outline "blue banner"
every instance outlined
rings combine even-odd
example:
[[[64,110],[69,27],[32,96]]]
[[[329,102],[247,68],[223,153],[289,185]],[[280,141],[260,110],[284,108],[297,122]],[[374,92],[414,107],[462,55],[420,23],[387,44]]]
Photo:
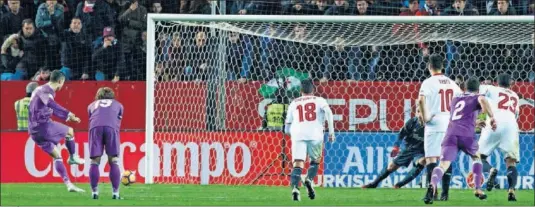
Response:
[[[371,182],[386,168],[393,158],[389,158],[393,143],[397,140],[398,133],[385,133],[345,132],[336,134],[336,142],[332,143],[326,142],[325,147],[323,187],[358,187]],[[533,156],[534,146],[534,134],[520,134],[520,162],[517,166],[519,174],[517,185],[517,189],[534,189],[534,160]],[[466,188],[465,176],[470,172],[472,163],[470,157],[460,152],[457,159],[453,164],[453,171],[451,188]],[[503,154],[497,150],[487,159],[491,164],[499,170],[497,180],[502,189],[507,186],[507,178],[505,174],[506,169]],[[389,188],[404,178],[413,166],[411,165],[407,168],[400,168],[386,179],[382,181],[379,187]],[[420,188],[425,185],[420,181],[425,181],[425,170],[413,181],[404,187]]]

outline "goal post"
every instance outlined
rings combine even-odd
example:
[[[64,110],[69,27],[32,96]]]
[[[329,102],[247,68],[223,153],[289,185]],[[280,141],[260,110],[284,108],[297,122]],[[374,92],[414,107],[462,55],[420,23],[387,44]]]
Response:
[[[144,176],[146,184],[160,183],[215,184],[248,184],[283,185],[287,183],[289,148],[289,139],[279,130],[258,129],[262,126],[266,105],[276,100],[276,91],[280,91],[291,99],[302,78],[311,78],[318,82],[318,94],[327,98],[335,113],[336,131],[340,132],[338,144],[326,145],[320,174],[324,175],[319,184],[328,187],[357,187],[378,173],[390,159],[387,155],[395,139],[395,134],[412,115],[412,109],[420,82],[425,76],[425,57],[430,53],[442,53],[446,60],[445,72],[453,77],[459,75],[479,77],[483,80],[492,80],[492,76],[502,71],[512,73],[518,82],[515,88],[524,98],[522,113],[519,123],[522,130],[532,136],[534,127],[533,88],[529,83],[531,75],[535,76],[533,59],[526,55],[532,54],[534,21],[532,16],[307,16],[214,15],[148,14],[147,29],[146,119]],[[457,175],[461,176],[469,165],[463,162],[456,167]],[[337,183],[337,177],[342,175],[355,176],[347,183]],[[533,146],[533,139],[521,139],[522,145]],[[340,57],[335,55],[338,48],[346,48]],[[395,175],[403,176],[408,171],[398,170]],[[529,173],[529,169],[520,169],[522,175]],[[491,162],[503,165],[497,158]],[[525,161],[533,163],[532,157]]]

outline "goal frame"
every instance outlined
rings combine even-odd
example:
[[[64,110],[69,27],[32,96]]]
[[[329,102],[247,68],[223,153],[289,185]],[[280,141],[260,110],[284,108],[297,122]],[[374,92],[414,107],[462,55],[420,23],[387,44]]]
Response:
[[[146,114],[145,137],[145,184],[154,184],[154,178],[153,167],[155,166],[154,159],[154,114],[155,64],[154,65],[155,55],[156,37],[155,30],[157,21],[179,21],[224,22],[272,22],[321,23],[419,23],[437,23],[446,24],[469,23],[535,23],[533,16],[489,16],[326,16],[318,15],[314,16],[306,15],[286,15],[282,16],[266,15],[206,15],[162,14],[153,14],[151,13],[147,15],[147,59],[146,64]]]

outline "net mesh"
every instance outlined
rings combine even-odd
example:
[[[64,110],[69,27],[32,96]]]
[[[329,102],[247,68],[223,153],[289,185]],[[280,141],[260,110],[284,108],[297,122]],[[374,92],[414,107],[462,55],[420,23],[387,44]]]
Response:
[[[311,78],[317,82],[317,95],[327,98],[335,115],[335,127],[338,134],[338,144],[326,144],[322,168],[315,184],[331,187],[357,187],[370,181],[387,166],[391,147],[405,121],[411,117],[421,81],[429,76],[426,67],[426,58],[431,54],[442,54],[446,60],[445,73],[453,78],[477,77],[486,82],[493,81],[498,73],[511,73],[516,81],[513,90],[522,95],[519,127],[531,137],[534,129],[533,92],[534,67],[533,24],[498,23],[464,24],[308,23],[246,22],[182,22],[158,21],[155,26],[156,42],[155,69],[156,77],[155,84],[154,137],[157,157],[155,183],[251,184],[287,185],[291,165],[290,138],[282,133],[279,126],[266,126],[278,121],[265,111],[274,104],[283,104],[295,97],[300,79]],[[455,175],[460,176],[469,171],[468,157],[463,157],[455,167]],[[391,186],[409,171],[412,166],[397,171],[384,186]],[[490,162],[503,168],[498,152]],[[521,146],[533,146],[533,139],[522,138]],[[527,155],[531,150],[521,148],[521,155]],[[414,187],[419,183],[418,179],[407,186]],[[528,170],[521,169],[520,175],[528,174]]]

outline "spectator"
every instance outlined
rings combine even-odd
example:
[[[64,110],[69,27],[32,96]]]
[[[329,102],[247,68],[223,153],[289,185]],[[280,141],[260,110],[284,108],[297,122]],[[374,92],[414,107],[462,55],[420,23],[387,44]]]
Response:
[[[162,9],[163,11],[162,5],[160,0],[155,0],[152,2],[151,9],[151,13],[162,13]]]
[[[293,1],[288,0],[286,4],[283,4],[283,9],[285,14],[286,13],[294,15],[301,15],[306,14],[310,11],[309,7],[313,6],[310,0],[291,0]]]
[[[2,45],[1,54],[2,72],[2,80],[19,80],[21,79],[13,76],[17,65],[23,57],[24,53],[20,48],[20,45],[17,33],[12,35],[6,39]]]
[[[70,28],[64,31],[62,35],[63,40],[62,44],[61,57],[62,64],[63,66],[61,70],[65,75],[67,80],[74,78],[75,79],[87,80],[89,77],[88,71],[90,66],[91,60],[91,48],[92,44],[90,36],[87,34],[82,32],[82,25],[81,21],[79,17],[74,17],[71,21]]]
[[[443,5],[442,5],[437,1],[439,0],[425,0],[425,2],[420,9],[423,12],[425,12],[425,16],[440,16],[443,10]]]
[[[63,31],[63,20],[64,18],[63,7],[61,4],[57,4],[57,0],[48,0],[44,3],[43,3],[38,7],[36,19],[36,26],[41,32],[44,37],[47,41],[47,48],[46,52],[47,54],[46,65],[51,68],[60,68],[60,56],[59,56],[61,44],[59,35],[60,31]]]
[[[227,50],[227,63],[226,67],[229,80],[237,80],[242,83],[246,81],[250,76],[250,72],[252,67],[253,49],[252,43],[250,37],[236,33],[230,33],[229,36],[230,46]]]
[[[494,15],[517,15],[515,8],[511,6],[510,8],[510,2],[506,0],[497,0],[497,10],[496,10],[491,14]]]
[[[484,13],[480,11],[484,11],[486,15],[492,15],[496,12],[497,8],[497,0],[488,0],[484,1],[476,1],[475,4],[476,4],[475,6],[479,8],[480,13]],[[514,5],[512,1],[510,0],[508,1],[509,5]],[[525,0],[521,0],[523,1]],[[518,0],[517,1],[518,3]]]
[[[323,76],[320,80],[321,82],[325,82],[329,80],[345,80],[349,81],[360,80],[363,72],[360,66],[359,61],[362,55],[358,47],[348,46],[345,45],[345,40],[340,37],[336,37],[334,46],[331,46],[325,50],[325,53],[323,59],[322,68]]]
[[[187,52],[187,64],[184,74],[185,80],[193,80],[198,81],[210,79],[213,79],[217,73],[213,67],[213,61],[215,56],[212,43],[209,41],[207,36],[205,32],[201,31],[196,33],[194,45],[190,46]]]
[[[154,4],[155,3],[160,2],[161,6],[163,9],[162,13],[180,13],[180,6],[181,1],[179,0],[153,0],[152,3],[153,1],[152,7]]]
[[[535,0],[531,0],[531,4],[530,2],[529,7],[527,14],[528,12],[528,15],[535,15]]]
[[[121,0],[106,0],[105,2],[107,3],[113,13],[112,12],[113,19],[118,19],[118,16],[123,9],[122,9],[124,5],[122,5],[118,2]]]
[[[180,13],[185,14],[211,14],[211,6],[209,1],[207,0],[181,0],[180,11]]]
[[[365,0],[357,0],[356,4],[357,6],[357,15],[371,15],[371,11],[368,9],[369,5],[367,1]]]
[[[122,50],[122,46],[118,40],[115,37],[114,30],[110,27],[106,27],[103,31],[103,41],[102,45],[95,51],[92,58],[95,71],[95,79],[99,81],[105,80],[109,80],[108,77],[113,76],[112,82],[116,82],[120,80],[120,76],[125,74],[125,62],[124,55]]]
[[[82,21],[84,30],[82,31],[90,35],[91,39],[94,40],[99,37],[102,36],[102,32],[105,27],[114,27],[113,11],[108,4],[103,1],[105,0],[85,0],[79,3],[76,10],[76,16],[80,17]]]
[[[318,0],[311,4],[312,5],[307,6],[307,14],[312,15],[324,15],[327,9],[328,9],[328,5],[327,0]]]
[[[22,29],[22,23],[24,19],[26,16],[21,12],[20,1],[18,0],[8,0],[8,7],[9,11],[3,15],[2,14],[2,18],[0,21],[0,33],[1,37],[0,37],[2,40],[6,38],[10,35],[14,33],[16,33]]]
[[[243,15],[248,14],[254,14],[254,9],[258,9],[257,8],[258,5],[252,0],[236,0],[238,1],[234,1],[231,7],[231,14],[239,14]]]
[[[134,69],[131,75],[131,76],[130,80],[134,80],[138,81],[145,80],[146,72],[146,64],[147,36],[147,32],[143,31],[140,36],[139,41],[142,44],[136,44],[134,50]]]
[[[355,14],[353,10],[354,9],[350,7],[349,3],[345,0],[335,0],[333,5],[328,9],[326,10],[325,15],[353,15]]]
[[[177,80],[182,80],[183,78],[182,76],[184,71],[185,65],[185,52],[183,49],[183,42],[179,32],[175,32],[174,34],[173,32],[167,51],[167,59],[168,63],[167,66],[169,67],[168,72],[172,77],[172,79]]]
[[[28,109],[30,102],[30,98],[32,94],[33,91],[38,87],[38,83],[36,82],[31,82],[27,84],[26,89],[26,95],[24,98],[17,100],[14,104],[16,114],[17,118],[17,130],[21,131],[25,131],[28,130],[28,117],[29,113]]]
[[[9,8],[5,5],[4,6],[4,1],[2,0],[0,0],[0,20],[1,20],[3,16],[7,14],[9,12]],[[1,35],[0,37],[2,37]]]
[[[133,0],[129,6],[130,7],[119,16],[119,20],[123,26],[122,46],[127,68],[133,68],[134,63],[133,58],[133,54],[135,50],[135,45],[140,43],[138,41],[142,31],[146,30],[146,26],[147,12],[146,8],[140,5],[139,4],[138,0]],[[122,78],[127,78],[126,76]]]
[[[38,71],[31,79],[33,81],[48,81],[48,80],[50,76],[50,71],[49,69],[45,67],[41,67]]]
[[[392,16],[399,15],[401,10],[404,9],[402,4],[401,1],[387,0],[382,0],[380,1],[374,1],[372,5],[371,10],[374,15],[387,15]]]
[[[443,14],[443,15],[452,16],[469,16],[478,15],[478,12],[476,8],[471,4],[466,2],[466,0],[455,0],[451,7],[446,8]]]
[[[44,66],[46,58],[49,54],[42,51],[46,51],[46,41],[39,31],[36,30],[34,23],[31,19],[24,19],[22,25],[22,30],[16,35],[20,43],[21,43],[20,47],[24,53],[21,62],[22,62],[21,66],[25,66],[26,73],[30,75],[35,73],[38,69],[40,67]]]
[[[283,62],[285,67],[290,67],[304,73],[308,73],[313,79],[318,79],[322,77],[319,64],[322,60],[322,56],[320,54],[321,46],[313,44],[306,44],[307,40],[308,33],[307,29],[306,24],[298,24],[293,27],[293,32],[290,38],[294,41],[282,43],[284,50],[280,52],[283,52],[287,61]]]
[[[419,16],[426,15],[422,12],[420,12],[419,5],[419,4],[418,0],[409,0],[409,5],[408,9],[407,9],[400,13],[400,16]]]
[[[171,80],[171,78],[168,72],[168,68],[166,63],[162,61],[160,61],[156,63],[155,68],[155,78],[157,82],[166,82]]]

